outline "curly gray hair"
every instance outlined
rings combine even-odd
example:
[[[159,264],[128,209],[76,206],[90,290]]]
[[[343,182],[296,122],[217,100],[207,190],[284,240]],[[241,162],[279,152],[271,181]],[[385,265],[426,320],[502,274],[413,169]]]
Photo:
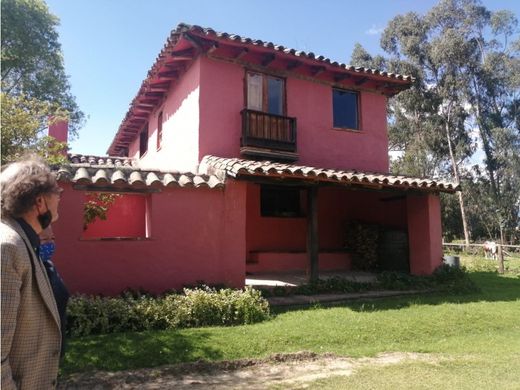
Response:
[[[20,217],[31,209],[36,203],[37,197],[43,195],[61,191],[57,183],[55,175],[51,171],[48,165],[38,157],[31,156],[20,161],[9,164],[2,171],[0,175],[1,197],[1,211],[4,216],[15,217]]]

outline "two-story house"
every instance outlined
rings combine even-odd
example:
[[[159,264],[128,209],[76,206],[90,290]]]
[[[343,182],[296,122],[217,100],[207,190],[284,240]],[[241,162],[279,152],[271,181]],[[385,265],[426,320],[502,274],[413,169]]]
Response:
[[[411,86],[411,77],[341,64],[324,57],[205,28],[180,24],[171,34],[140,87],[109,148],[108,157],[72,156],[70,165],[60,167],[59,178],[66,191],[62,200],[61,220],[56,224],[57,248],[56,260],[66,281],[73,291],[113,294],[131,286],[157,292],[198,282],[243,287],[246,274],[306,270],[311,279],[318,278],[320,270],[349,270],[355,268],[352,249],[347,244],[351,224],[360,223],[380,226],[379,268],[408,271],[414,274],[430,274],[442,261],[439,192],[453,192],[457,190],[451,183],[389,175],[386,99]],[[85,205],[108,205],[107,219],[85,220]]]

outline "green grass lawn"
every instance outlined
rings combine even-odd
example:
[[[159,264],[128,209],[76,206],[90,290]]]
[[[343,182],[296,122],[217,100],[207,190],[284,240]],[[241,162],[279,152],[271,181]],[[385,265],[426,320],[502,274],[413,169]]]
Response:
[[[210,361],[246,358],[262,358],[274,353],[285,353],[306,350],[320,353],[329,352],[350,357],[373,356],[382,352],[422,352],[449,356],[452,361],[435,364],[411,362],[378,369],[373,388],[406,388],[406,384],[391,381],[409,378],[410,388],[420,388],[413,378],[434,376],[432,381],[444,389],[447,383],[453,383],[450,388],[493,388],[485,383],[500,383],[499,388],[520,388],[520,271],[520,260],[510,260],[510,272],[504,275],[482,270],[486,260],[464,257],[462,262],[472,269],[471,276],[481,289],[479,293],[464,295],[431,294],[341,304],[327,307],[316,306],[305,309],[285,309],[275,313],[272,320],[260,324],[232,327],[219,327],[118,334],[78,338],[68,341],[68,351],[62,365],[62,375],[91,370],[119,370],[195,361],[201,359]],[[348,378],[333,378],[315,383],[317,388],[367,388],[367,378],[373,378],[376,368],[367,367]],[[469,378],[463,380],[464,386],[459,385],[461,376]]]

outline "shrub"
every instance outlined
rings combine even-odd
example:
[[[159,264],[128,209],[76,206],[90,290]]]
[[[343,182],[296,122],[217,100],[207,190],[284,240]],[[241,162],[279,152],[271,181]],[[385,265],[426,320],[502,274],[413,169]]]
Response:
[[[68,320],[67,333],[72,336],[81,336],[93,334],[102,334],[115,332],[171,329],[175,328],[222,325],[248,324],[263,321],[269,317],[269,306],[266,300],[261,296],[260,292],[249,287],[242,290],[222,289],[218,290],[206,287],[191,289],[184,289],[183,294],[175,294],[171,293],[157,298],[142,293],[136,294],[127,292],[117,298],[78,295],[71,298],[68,308]]]
[[[438,291],[444,291],[454,293],[468,293],[478,291],[478,287],[469,277],[464,267],[458,268],[443,264],[436,269],[432,275],[428,276],[418,276],[395,272],[383,272],[376,277],[382,289],[399,290],[415,289],[419,290],[430,289]]]
[[[478,286],[470,279],[464,267],[458,268],[443,264],[435,270],[432,276],[434,282],[440,289],[454,293],[465,293],[478,292],[479,290]]]

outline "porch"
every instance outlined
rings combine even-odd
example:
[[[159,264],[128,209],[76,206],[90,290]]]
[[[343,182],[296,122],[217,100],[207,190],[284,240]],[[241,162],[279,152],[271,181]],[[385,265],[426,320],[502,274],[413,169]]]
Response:
[[[260,272],[247,275],[246,274],[245,285],[257,288],[269,288],[278,286],[287,287],[296,287],[302,285],[307,284],[309,280],[309,275],[304,271],[281,271],[279,272]],[[349,271],[335,270],[333,271],[324,271],[320,272],[320,279],[326,280],[333,278],[339,278],[354,282],[363,283],[368,283],[376,281],[376,274],[362,271]]]
[[[289,271],[299,271],[299,275],[306,275],[310,281],[317,280],[324,271],[402,271],[417,275],[431,274],[442,262],[440,211],[439,192],[455,192],[460,188],[452,183],[427,179],[320,168],[275,162],[204,156],[199,167],[199,172],[226,178],[226,191],[236,188],[236,193],[245,195],[245,214],[241,224],[245,229],[244,246],[243,281],[250,274]],[[370,245],[364,245],[363,236],[354,250],[348,241],[357,225],[375,227],[376,239],[364,240]],[[362,262],[366,251],[370,252],[371,263]],[[278,276],[272,279],[262,279],[283,281]],[[332,252],[334,259],[325,259]]]

